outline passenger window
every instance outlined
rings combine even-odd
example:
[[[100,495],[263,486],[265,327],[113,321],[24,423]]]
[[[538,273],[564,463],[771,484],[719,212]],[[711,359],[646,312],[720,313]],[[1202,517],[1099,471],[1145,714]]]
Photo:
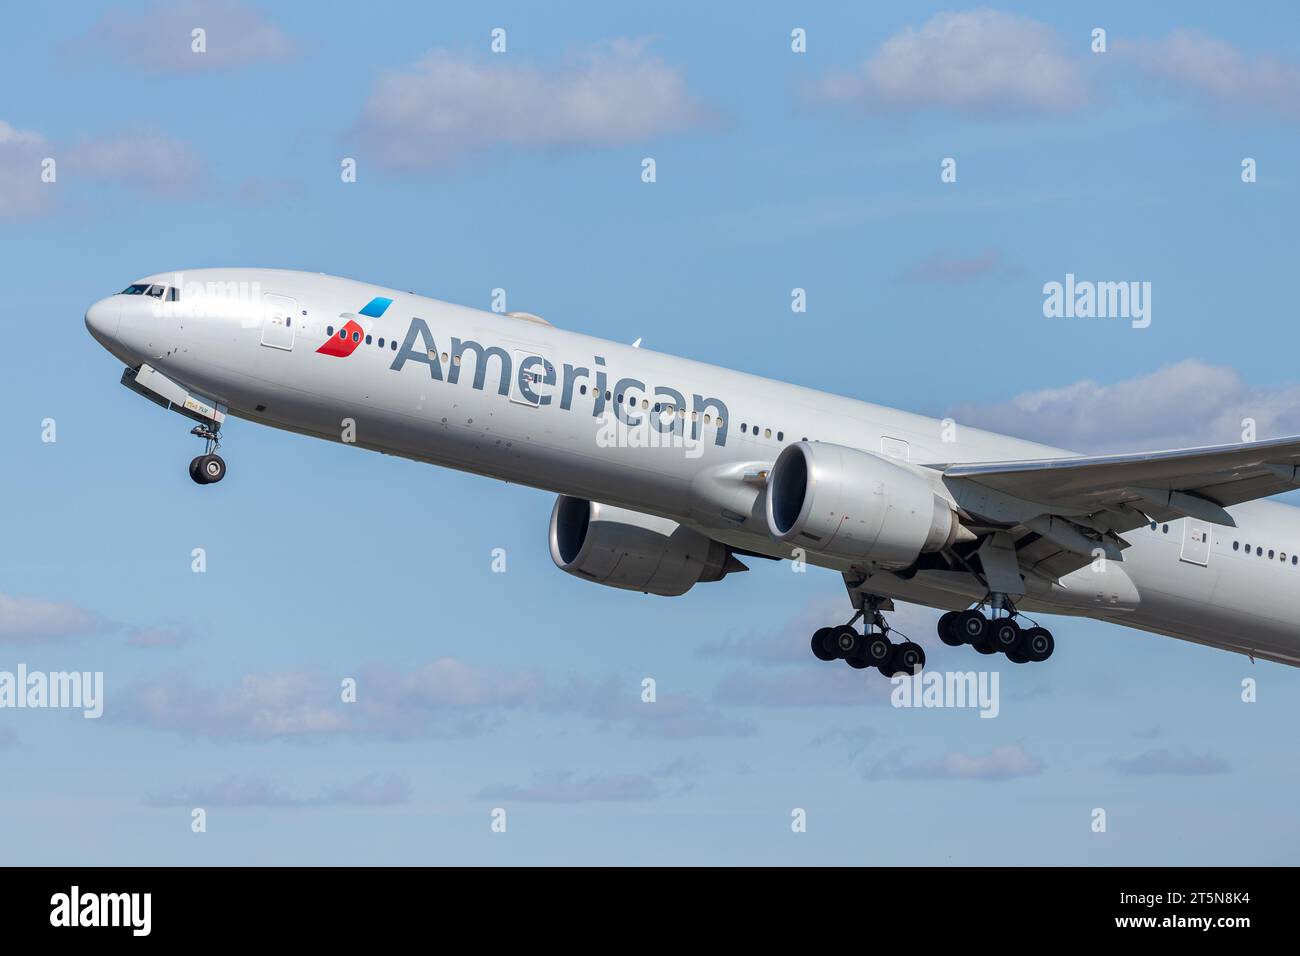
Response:
[[[372,345],[372,336],[368,333],[365,338],[366,345]]]
[[[1238,551],[1240,547],[1240,543],[1238,541],[1234,541],[1233,544],[1233,549],[1234,551]]]
[[[378,347],[382,349],[385,347],[385,340],[382,336],[378,340]]]
[[[327,336],[333,337],[334,332],[333,326],[327,326]]]

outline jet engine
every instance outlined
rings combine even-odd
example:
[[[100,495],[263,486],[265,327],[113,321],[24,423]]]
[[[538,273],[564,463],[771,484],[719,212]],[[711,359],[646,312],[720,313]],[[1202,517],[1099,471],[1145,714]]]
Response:
[[[558,496],[550,521],[549,537],[551,556],[560,570],[603,585],[667,596],[682,595],[696,583],[717,581],[729,573],[748,570],[726,546],[671,520],[564,495]]]
[[[802,442],[785,447],[769,472],[766,514],[771,535],[796,547],[883,570],[898,570],[912,565],[921,553],[943,550],[952,544],[963,530],[951,505],[934,492],[929,482],[913,469],[875,454],[835,444]]]

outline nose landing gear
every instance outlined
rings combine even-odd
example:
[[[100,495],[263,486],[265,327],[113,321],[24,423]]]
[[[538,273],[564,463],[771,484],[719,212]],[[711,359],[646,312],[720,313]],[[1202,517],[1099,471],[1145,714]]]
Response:
[[[203,454],[194,458],[189,465],[189,475],[196,483],[205,485],[221,481],[226,475],[226,463],[216,452],[220,444],[219,431],[201,424],[191,430],[191,434],[203,439],[205,443],[205,450]]]

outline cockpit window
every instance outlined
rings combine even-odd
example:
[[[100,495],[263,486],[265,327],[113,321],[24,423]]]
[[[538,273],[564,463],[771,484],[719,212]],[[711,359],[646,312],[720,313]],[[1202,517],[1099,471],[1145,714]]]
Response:
[[[148,295],[155,298],[165,299],[167,301],[174,302],[179,300],[179,294],[177,289],[159,284],[132,284],[118,294],[127,295]]]

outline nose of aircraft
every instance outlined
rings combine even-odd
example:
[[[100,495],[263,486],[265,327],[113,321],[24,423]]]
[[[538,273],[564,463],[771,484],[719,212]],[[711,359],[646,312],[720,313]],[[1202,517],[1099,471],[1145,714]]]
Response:
[[[110,297],[98,301],[91,305],[85,316],[85,324],[91,335],[104,347],[110,348],[116,337],[120,318],[121,304],[116,298]]]

